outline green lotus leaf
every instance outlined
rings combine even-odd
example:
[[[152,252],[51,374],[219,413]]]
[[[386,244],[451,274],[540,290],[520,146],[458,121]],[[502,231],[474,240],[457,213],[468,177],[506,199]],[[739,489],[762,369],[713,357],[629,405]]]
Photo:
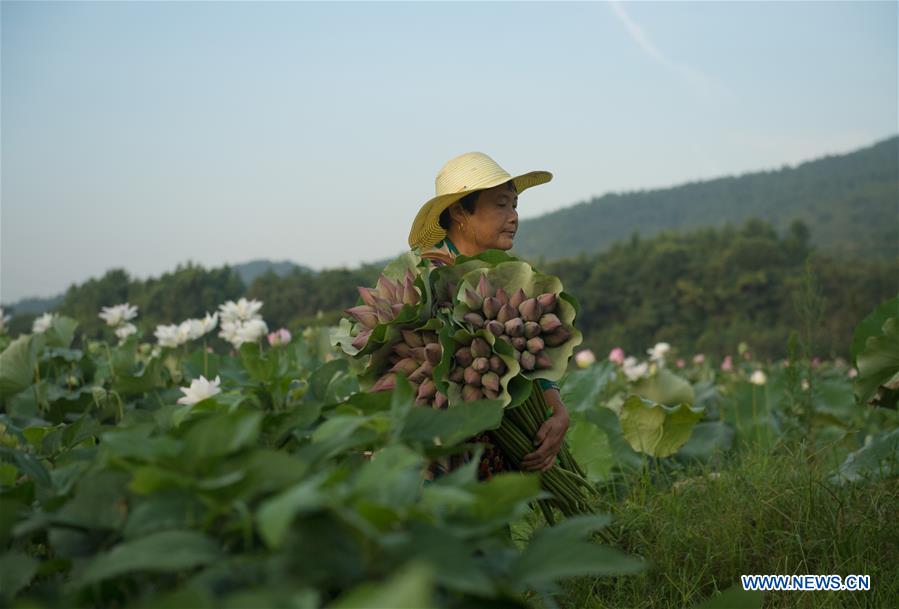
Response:
[[[659,368],[654,375],[640,380],[631,390],[636,394],[651,401],[672,406],[681,403],[693,404],[695,400],[695,393],[692,384],[665,368]]]
[[[516,392],[514,397],[519,398],[519,402],[513,402],[513,393],[510,393],[510,382],[520,373],[520,366],[511,353],[512,347],[502,341],[498,341],[492,333],[482,329],[472,333],[464,329],[458,329],[450,336],[452,343],[448,351],[444,346],[444,354],[452,355],[459,346],[469,344],[476,337],[482,337],[491,347],[492,351],[502,359],[508,369],[500,378],[500,393],[497,399],[505,407],[518,403],[527,397],[521,398],[521,387],[518,383],[512,387]],[[445,381],[447,388],[447,395],[450,407],[463,403],[462,394],[462,385],[446,380],[446,375],[449,371],[449,365],[447,365],[440,381]]]
[[[851,353],[853,364],[856,364],[858,355],[865,350],[867,339],[872,336],[881,336],[883,325],[887,319],[892,318],[899,317],[899,295],[882,303],[859,323],[854,330],[851,346]]]
[[[642,398],[638,395],[629,395],[623,405],[619,416],[624,437],[634,450],[656,457],[665,457],[674,453],[689,440],[694,426],[703,416],[705,409],[701,407],[693,407],[685,403],[672,407]]]
[[[882,335],[867,337],[863,351],[857,354],[856,360],[859,374],[854,383],[855,394],[862,404],[877,403],[887,406],[895,407],[896,393],[899,389],[899,318],[892,317],[885,320],[882,326]]]

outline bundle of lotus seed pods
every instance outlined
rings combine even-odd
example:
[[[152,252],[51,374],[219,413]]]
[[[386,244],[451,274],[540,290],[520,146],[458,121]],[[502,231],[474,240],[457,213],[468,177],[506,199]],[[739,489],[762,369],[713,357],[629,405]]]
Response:
[[[563,290],[559,278],[537,272],[529,264],[495,249],[474,257],[458,256],[454,265],[432,268],[412,251],[386,267],[374,288],[359,288],[362,303],[346,311],[353,320],[343,319],[335,341],[348,353],[368,360],[359,382],[371,392],[394,389],[397,375],[402,374],[414,388],[416,405],[444,408],[480,399],[501,400],[506,410],[501,426],[490,434],[516,468],[526,454],[534,451],[533,438],[551,412],[535,379],[559,380],[565,372],[568,360],[583,337],[573,324],[578,302]],[[556,465],[541,475],[542,486],[553,495],[553,500],[539,504],[548,520],[552,521],[551,504],[567,515],[592,511],[587,500],[594,490],[566,447],[562,448]]]

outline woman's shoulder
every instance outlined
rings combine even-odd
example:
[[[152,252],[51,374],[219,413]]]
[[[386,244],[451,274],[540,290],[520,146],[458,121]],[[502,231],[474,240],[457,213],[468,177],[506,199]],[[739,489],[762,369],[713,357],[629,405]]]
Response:
[[[430,266],[438,266],[453,265],[455,258],[455,254],[446,240],[441,240],[440,242],[430,247],[421,249],[420,256],[429,261]]]

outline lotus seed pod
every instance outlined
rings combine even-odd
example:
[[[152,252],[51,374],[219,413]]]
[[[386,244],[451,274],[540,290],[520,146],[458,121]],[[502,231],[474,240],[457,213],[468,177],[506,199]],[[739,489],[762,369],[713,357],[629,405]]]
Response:
[[[519,307],[519,311],[523,320],[527,322],[531,321],[535,322],[539,320],[542,314],[542,308],[534,297],[524,301]]]
[[[439,343],[430,343],[425,346],[426,359],[432,364],[436,366],[440,361],[442,357],[442,348]]]
[[[413,357],[412,349],[409,345],[404,342],[401,342],[394,344],[393,349],[394,353],[395,353],[402,358]]]
[[[404,329],[401,331],[404,340],[410,347],[414,348],[419,347],[423,347],[424,343],[422,339],[421,334],[411,330]]]
[[[482,298],[486,298],[494,295],[494,289],[487,279],[486,274],[482,274],[480,278],[477,291]]]
[[[463,346],[456,351],[455,355],[455,359],[458,364],[463,367],[471,365],[474,358],[472,354],[471,349]]]
[[[423,363],[414,371],[409,376],[409,381],[416,383],[422,383],[426,379],[432,377],[433,366],[427,361]]]
[[[509,305],[516,309],[528,298],[523,290],[524,289],[519,288],[509,299]]]
[[[475,387],[471,385],[465,385],[462,390],[462,396],[464,401],[471,401],[480,399],[483,397],[483,393],[479,387]]]
[[[487,372],[481,376],[481,384],[484,388],[493,390],[494,391],[499,391],[500,385],[500,378],[496,373],[492,372]]]
[[[513,338],[523,336],[524,330],[524,323],[521,318],[517,317],[507,321],[504,325],[505,333]]]
[[[547,347],[556,347],[561,345],[571,338],[571,332],[563,327],[559,327],[555,332],[544,335],[544,341]]]
[[[503,304],[495,297],[491,296],[484,299],[482,310],[486,319],[490,320],[495,319]]]
[[[423,341],[425,345],[432,343],[439,343],[439,339],[438,335],[434,332],[430,331],[423,331],[421,333]]]
[[[552,368],[552,362],[548,355],[543,351],[536,354],[535,360],[536,368],[541,369],[547,369]]]
[[[490,389],[485,389],[484,392],[484,397],[488,399],[498,399],[500,395],[498,391],[494,391]]]
[[[423,398],[427,399],[433,397],[436,393],[436,385],[432,379],[426,379],[420,386],[416,396],[419,398]]]
[[[415,348],[412,348],[412,357],[421,364],[427,359],[426,353],[424,347],[419,347]]]
[[[512,338],[512,346],[518,351],[522,351],[526,350],[526,346],[527,340],[522,336]]]
[[[490,368],[489,359],[486,357],[477,357],[473,362],[471,367],[479,373],[483,373],[487,372]]]
[[[528,340],[526,346],[527,351],[536,354],[540,352],[544,349],[544,340],[539,337],[535,337]]]
[[[497,289],[495,297],[499,302],[501,306],[507,304],[509,299],[508,295],[502,287]]]
[[[558,317],[554,314],[549,313],[542,316],[539,321],[541,329],[545,334],[551,333],[558,329],[562,324]]]
[[[464,381],[464,372],[465,368],[459,367],[455,367],[449,372],[448,379],[453,382],[461,385]]]
[[[463,316],[463,319],[474,327],[478,329],[484,327],[485,320],[483,316],[475,312],[469,312]]]
[[[492,351],[490,346],[482,337],[478,337],[473,340],[471,347],[471,354],[477,358],[480,357],[489,357]]]
[[[477,372],[473,367],[469,367],[464,369],[463,380],[465,384],[473,386],[480,386],[482,377],[481,373]]]
[[[448,404],[448,400],[446,395],[438,391],[435,396],[433,406],[438,409],[445,409]]]
[[[553,293],[545,293],[538,296],[537,299],[542,308],[545,313],[549,313],[554,311],[556,307],[557,303],[557,295]]]
[[[401,372],[408,377],[421,365],[414,358],[403,358],[390,369],[391,372]]]
[[[529,371],[534,369],[536,364],[536,359],[533,353],[526,351],[521,353],[520,365],[521,363],[522,368]]]
[[[483,304],[483,297],[477,293],[468,288],[465,288],[462,300],[470,310],[478,310],[482,308]]]
[[[494,355],[489,358],[490,366],[490,370],[496,373],[501,376],[501,375],[505,374],[507,368],[504,361],[498,355]]]
[[[539,323],[533,321],[529,321],[524,324],[524,334],[525,338],[529,339],[539,335],[541,332],[541,328]]]
[[[518,317],[518,310],[507,304],[502,306],[499,312],[497,313],[496,320],[503,323],[513,318]]]
[[[396,384],[396,373],[387,373],[380,378],[372,387],[370,391],[372,392],[376,392],[394,389]]]
[[[505,331],[503,324],[496,320],[492,320],[487,323],[487,328],[494,336],[499,337],[503,335]]]

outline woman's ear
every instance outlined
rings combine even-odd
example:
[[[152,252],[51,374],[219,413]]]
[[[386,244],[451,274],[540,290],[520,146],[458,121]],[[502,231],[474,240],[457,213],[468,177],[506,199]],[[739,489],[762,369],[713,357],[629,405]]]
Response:
[[[448,209],[450,214],[451,219],[454,223],[459,224],[464,223],[466,220],[468,215],[466,211],[462,207],[460,203],[456,202],[451,205]]]

